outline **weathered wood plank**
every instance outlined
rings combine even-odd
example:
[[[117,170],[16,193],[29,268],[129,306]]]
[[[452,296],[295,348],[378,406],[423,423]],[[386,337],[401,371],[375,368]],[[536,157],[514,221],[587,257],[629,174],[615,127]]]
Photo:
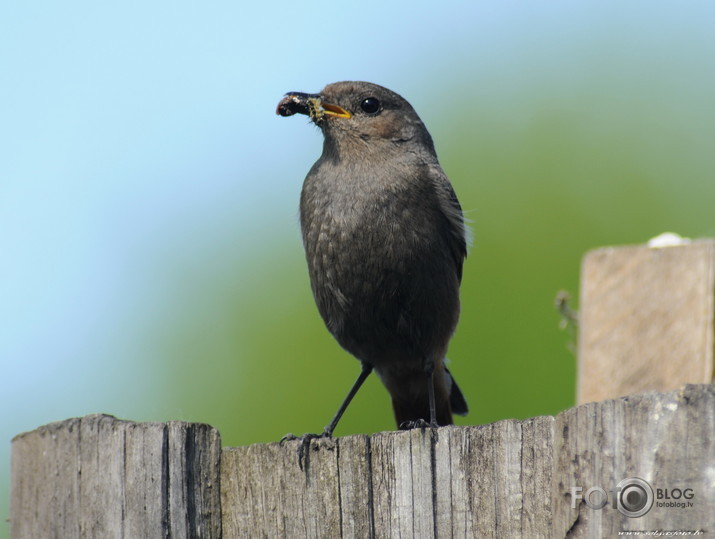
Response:
[[[283,446],[277,443],[225,449],[222,459],[222,480],[227,482],[222,489],[222,505],[238,509],[224,514],[223,529],[225,537],[250,537],[255,535],[269,537],[336,537],[340,535],[341,509],[340,505],[337,443],[335,439],[312,441],[304,473],[299,469],[294,443],[287,443]]]
[[[371,436],[371,455],[373,506],[376,533],[378,537],[430,537],[434,533],[431,454],[432,435],[430,431],[413,430],[406,432],[383,432]],[[417,500],[420,506],[414,506]]]
[[[643,246],[609,247],[592,251],[585,256],[582,267],[579,319],[579,359],[577,403],[595,402],[650,390],[670,391],[689,383],[711,383],[715,372],[715,240],[708,239],[677,246],[654,248]]]
[[[554,536],[607,538],[625,530],[698,530],[715,531],[715,387],[711,385],[689,385],[683,389],[668,393],[652,392],[631,397],[584,405],[567,410],[556,417],[554,440],[554,476],[552,498],[554,517]],[[656,490],[667,491],[691,489],[694,496],[690,501],[680,498],[679,502],[692,501],[692,507],[684,508],[658,506],[669,501],[655,499],[653,509],[639,518],[628,518],[615,508],[615,495],[609,491],[625,479],[634,477],[644,479]],[[584,494],[590,487],[602,487],[608,494],[608,504],[602,510],[592,510],[582,501],[571,509],[571,488],[581,486]]]
[[[509,420],[477,427],[445,427],[432,431],[388,432],[313,443],[306,473],[299,471],[296,454],[297,442],[226,449],[222,466],[222,495],[225,537],[265,536],[270,537],[488,537],[599,537],[613,535],[622,530],[715,530],[715,386],[703,384],[664,394],[654,392],[573,408],[553,417],[539,417],[523,421]],[[648,514],[637,518],[626,517],[613,506],[614,498],[601,510],[590,509],[581,498],[572,506],[572,487],[580,487],[583,495],[591,486],[608,490],[629,477],[643,478],[655,489],[693,489],[692,507],[684,509],[654,505]],[[334,470],[351,469],[350,478]],[[317,496],[313,489],[322,489],[322,496]]]
[[[135,423],[104,415],[94,415],[50,424],[14,438],[12,452],[11,535],[14,539],[49,537],[221,537],[219,466],[221,452],[219,432],[207,425],[180,422],[160,423]]]
[[[374,527],[373,508],[370,502],[372,495],[372,473],[370,459],[370,441],[368,436],[358,435],[338,439],[338,448],[339,484],[341,519],[341,537],[370,537],[374,535]],[[341,454],[348,455],[344,459]]]

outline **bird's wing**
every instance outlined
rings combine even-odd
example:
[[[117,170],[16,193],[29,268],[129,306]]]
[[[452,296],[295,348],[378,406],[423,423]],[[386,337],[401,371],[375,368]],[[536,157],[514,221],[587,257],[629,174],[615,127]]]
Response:
[[[444,218],[444,233],[443,238],[447,243],[454,258],[456,271],[461,283],[463,262],[467,254],[467,236],[462,209],[452,186],[444,171],[438,166],[431,168],[430,172],[436,192],[440,210]]]

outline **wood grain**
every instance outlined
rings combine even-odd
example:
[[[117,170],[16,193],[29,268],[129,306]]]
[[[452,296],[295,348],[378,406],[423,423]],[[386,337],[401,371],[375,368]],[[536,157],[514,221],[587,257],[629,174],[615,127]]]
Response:
[[[209,425],[180,422],[158,423],[138,423],[119,420],[109,415],[92,415],[50,424],[14,438],[12,448],[11,537],[15,539],[87,537],[181,537],[221,537],[220,484],[220,435]]]
[[[224,537],[597,537],[611,536],[620,530],[715,530],[715,489],[713,481],[715,465],[715,387],[702,384],[663,394],[655,392],[576,407],[553,417],[538,417],[523,421],[509,420],[477,427],[444,427],[431,431],[388,432],[313,442],[307,472],[299,471],[295,442],[225,449],[222,462],[222,504]],[[640,518],[625,517],[613,505],[613,498],[602,510],[592,510],[581,499],[571,508],[571,487],[614,489],[620,481],[635,476],[650,482],[654,489],[693,488],[693,507],[685,509],[654,507]],[[339,472],[347,467],[353,471],[348,478]]]
[[[577,403],[595,402],[650,390],[667,391],[681,387],[687,383],[711,383],[715,369],[715,240],[700,240],[686,245],[657,248],[637,246],[598,249],[588,253],[583,262],[579,314],[579,357]]]
[[[715,530],[715,385],[690,385],[674,392],[645,394],[579,406],[552,417],[500,421],[489,425],[392,432],[313,441],[304,471],[298,467],[297,442],[262,444],[221,450],[218,432],[206,425],[182,423],[134,423],[100,415],[54,423],[14,438],[12,450],[11,532],[13,538],[63,537],[310,537],[607,537],[625,530]],[[655,493],[692,492],[686,507],[663,506],[662,495],[647,514],[633,519],[616,510],[613,492],[604,508],[595,511],[573,495],[576,486],[584,493],[593,486],[610,492],[622,480],[635,477],[648,481]]]

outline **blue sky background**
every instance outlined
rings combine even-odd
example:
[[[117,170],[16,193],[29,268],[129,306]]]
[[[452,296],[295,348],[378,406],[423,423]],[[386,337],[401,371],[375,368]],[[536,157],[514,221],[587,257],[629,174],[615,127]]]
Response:
[[[476,349],[494,363],[495,377],[533,368],[539,320],[556,328],[549,295],[563,285],[576,292],[579,260],[585,250],[606,243],[638,242],[671,228],[688,235],[715,235],[713,165],[715,72],[715,5],[708,2],[421,2],[306,4],[283,2],[7,2],[0,6],[0,300],[0,516],[6,516],[11,436],[51,421],[102,411],[135,420],[188,419],[218,425],[229,444],[269,441],[291,430],[323,428],[358,368],[346,360],[344,374],[333,374],[331,360],[305,351],[304,364],[337,386],[334,395],[304,402],[306,423],[280,420],[297,395],[289,380],[303,371],[295,364],[270,361],[317,346],[328,357],[342,354],[322,327],[310,298],[297,225],[297,205],[302,179],[321,151],[320,133],[303,118],[281,119],[273,113],[282,94],[290,90],[317,91],[329,82],[349,79],[375,81],[403,94],[422,116],[476,230],[467,303],[462,325],[495,319],[505,331],[501,342],[469,341],[470,329],[461,329],[452,350]],[[529,408],[538,394],[549,393],[552,366],[527,374],[545,385],[510,389],[475,374],[476,383],[498,386],[504,404],[491,409],[482,400],[470,422],[554,412],[569,405],[573,394]],[[526,309],[517,260],[523,257],[545,287],[539,312]],[[344,433],[392,427],[386,399],[375,406],[379,422],[350,424]],[[557,331],[544,355],[571,361]],[[515,286],[483,285],[491,263]],[[242,402],[241,395],[259,392],[269,403]],[[472,371],[464,370],[459,385],[469,386]],[[511,409],[516,394],[524,397],[525,407]],[[575,367],[564,366],[567,389]],[[555,279],[555,267],[569,277]]]

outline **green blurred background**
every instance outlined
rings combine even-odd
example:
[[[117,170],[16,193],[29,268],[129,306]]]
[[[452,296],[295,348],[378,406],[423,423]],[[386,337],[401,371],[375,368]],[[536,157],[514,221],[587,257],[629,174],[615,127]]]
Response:
[[[461,425],[555,413],[574,404],[575,362],[570,334],[560,330],[553,297],[563,288],[577,296],[580,260],[588,249],[609,244],[641,243],[666,230],[693,237],[714,236],[715,143],[715,5],[709,2],[483,2],[431,5],[411,2],[316,5],[158,2],[113,4],[68,1],[4,4],[0,9],[0,230],[0,393],[2,408],[0,459],[0,515],[7,516],[11,436],[48,422],[102,411],[133,420],[208,422],[221,430],[224,446],[273,441],[288,433],[317,432],[326,425],[358,373],[359,364],[339,348],[325,330],[312,301],[298,228],[297,207],[301,182],[321,150],[321,134],[303,118],[277,118],[274,107],[286,90],[317,91],[330,81],[365,79],[393,88],[412,103],[432,133],[442,165],[455,186],[475,238],[464,269],[462,319],[450,350],[451,368],[471,406]],[[372,376],[346,414],[335,434],[367,433],[394,428],[387,393]]]

